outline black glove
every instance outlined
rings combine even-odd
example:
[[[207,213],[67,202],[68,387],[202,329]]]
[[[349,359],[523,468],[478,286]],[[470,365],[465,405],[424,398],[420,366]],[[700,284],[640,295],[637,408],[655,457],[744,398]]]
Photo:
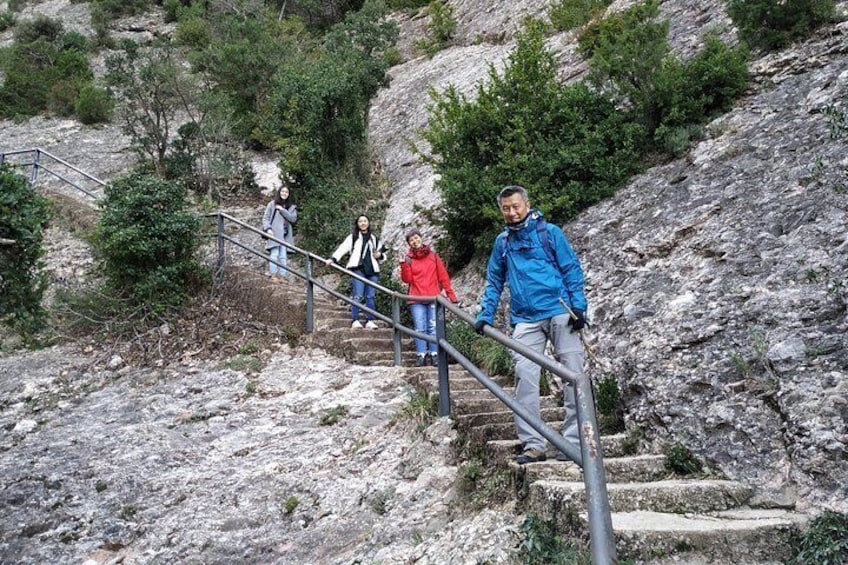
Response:
[[[580,331],[587,325],[586,314],[585,310],[576,309],[572,309],[573,315],[569,320],[569,325],[576,331]]]
[[[476,333],[480,335],[484,335],[484,327],[488,325],[490,325],[486,320],[480,319],[476,321],[474,325]]]

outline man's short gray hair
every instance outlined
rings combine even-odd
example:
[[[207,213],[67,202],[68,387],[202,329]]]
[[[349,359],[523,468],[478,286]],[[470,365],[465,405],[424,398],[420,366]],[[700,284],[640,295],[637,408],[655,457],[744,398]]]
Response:
[[[529,199],[526,189],[521,186],[517,185],[510,185],[505,187],[499,192],[498,199],[498,204],[500,205],[503,199],[507,198],[515,194],[519,194],[524,201],[528,201]]]

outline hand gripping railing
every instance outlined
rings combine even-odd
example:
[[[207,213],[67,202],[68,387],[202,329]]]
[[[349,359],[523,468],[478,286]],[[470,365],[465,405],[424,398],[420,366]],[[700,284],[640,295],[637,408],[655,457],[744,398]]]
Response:
[[[95,190],[101,190],[106,186],[105,182],[87,173],[56,156],[40,148],[10,151],[0,153],[0,164],[4,163],[10,157],[26,157],[11,164],[18,167],[31,167],[30,178],[30,184],[34,185],[39,177],[39,171],[46,172],[96,200],[101,198],[101,194],[88,189],[43,162],[45,158],[53,165],[57,164],[82,176],[83,179],[92,183],[96,186]],[[31,159],[25,158],[31,155]]]
[[[384,287],[335,264],[329,266],[346,275],[359,280],[392,297],[392,316],[388,317],[328,287],[313,275],[314,262],[328,263],[323,258],[263,232],[222,212],[207,215],[217,219],[217,252],[215,280],[220,281],[223,276],[226,256],[224,247],[227,242],[271,262],[269,255],[252,247],[225,233],[225,222],[230,222],[258,235],[271,239],[305,258],[305,268],[302,272],[287,264],[274,263],[306,282],[306,332],[312,332],[314,328],[314,286],[318,287],[333,296],[349,304],[354,304],[392,326],[393,332],[394,364],[401,365],[401,335],[404,334],[438,344],[437,361],[439,385],[439,409],[442,416],[450,416],[449,355],[513,412],[523,419],[569,458],[582,467],[586,492],[592,562],[596,565],[605,565],[617,563],[602,450],[590,377],[573,372],[558,362],[525,346],[490,326],[485,327],[484,334],[511,350],[525,357],[575,386],[577,415],[581,448],[575,447],[538,417],[529,413],[498,385],[451,344],[447,338],[446,315],[448,311],[468,324],[474,325],[474,318],[442,296],[425,297],[402,294]],[[400,320],[400,305],[408,299],[423,303],[436,302],[436,337],[423,334],[403,325]]]

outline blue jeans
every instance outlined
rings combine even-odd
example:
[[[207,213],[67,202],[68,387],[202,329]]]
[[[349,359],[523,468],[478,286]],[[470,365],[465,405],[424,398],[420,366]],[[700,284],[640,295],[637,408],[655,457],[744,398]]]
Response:
[[[426,304],[418,303],[414,303],[409,305],[415,331],[435,337],[436,317],[436,312],[435,303]],[[414,338],[417,355],[423,355],[428,353],[428,348],[431,354],[435,355],[437,351],[437,344],[418,338]]]
[[[269,261],[269,270],[271,275],[278,273],[284,277],[288,277],[288,272],[283,268],[277,265],[274,261],[275,261],[282,265],[287,265],[287,247],[280,245],[274,247],[269,250],[269,256],[272,261]]]
[[[357,279],[352,279],[352,299],[357,303],[362,303],[364,297],[365,305],[369,308],[375,311],[375,288]],[[360,269],[352,269],[352,272],[367,279],[372,282],[379,283],[379,274],[374,274],[366,277]],[[351,304],[351,317],[353,321],[359,320],[360,307],[356,304]],[[373,320],[374,316],[366,311],[366,320]]]

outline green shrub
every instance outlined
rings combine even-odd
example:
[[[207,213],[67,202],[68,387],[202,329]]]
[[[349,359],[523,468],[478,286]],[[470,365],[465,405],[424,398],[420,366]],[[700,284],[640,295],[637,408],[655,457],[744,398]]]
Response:
[[[89,67],[86,54],[74,48],[62,50],[58,39],[49,40],[47,36],[54,35],[58,37],[59,32],[45,31],[41,28],[40,35],[30,42],[13,44],[9,49],[8,56],[4,61],[5,80],[0,88],[0,115],[10,117],[18,115],[26,116],[38,114],[47,108],[52,103],[59,114],[66,115],[68,108],[73,108],[73,100],[80,84],[90,81],[93,75]],[[68,93],[59,90],[65,86],[71,86],[72,92]],[[63,82],[64,86],[55,86]]]
[[[178,23],[175,36],[176,40],[179,44],[197,49],[201,49],[207,46],[211,40],[211,35],[208,24],[203,18],[194,16],[182,20]]]
[[[428,57],[432,57],[439,51],[443,49],[449,45],[453,39],[457,24],[453,14],[453,8],[443,0],[432,0],[428,5],[428,12],[429,18],[427,26],[428,32],[428,36],[416,42],[416,46],[427,54]]]
[[[77,98],[74,109],[81,122],[88,125],[97,123],[108,122],[111,116],[114,105],[114,101],[107,90],[89,83],[82,87]]]
[[[63,34],[60,39],[61,47],[62,50],[76,50],[85,53],[89,50],[88,40],[85,36],[77,32],[71,31]]]
[[[336,406],[323,412],[319,419],[319,426],[329,426],[334,425],[340,421],[345,416],[349,413],[349,409],[343,405],[336,405]]]
[[[554,28],[558,31],[568,31],[581,26],[585,24],[595,17],[602,13],[605,8],[611,4],[611,0],[559,0],[550,6],[549,11],[549,17]]]
[[[674,443],[664,448],[665,462],[665,468],[669,471],[679,475],[689,475],[701,473],[703,469],[701,462],[697,460],[690,450],[685,446],[680,443]]]
[[[517,562],[523,565],[588,565],[592,562],[590,556],[574,547],[557,529],[552,521],[547,521],[531,513],[521,525],[521,540],[515,551]]]
[[[17,19],[14,13],[9,10],[5,10],[7,11],[0,12],[0,32],[4,31],[15,25]]]
[[[107,186],[101,203],[102,213],[93,235],[94,248],[110,286],[134,301],[137,305],[151,307],[157,310],[181,303],[200,280],[201,269],[196,254],[200,221],[196,215],[188,211],[185,189],[180,185],[137,170]]]
[[[619,386],[615,375],[608,374],[600,378],[597,384],[596,391],[596,400],[598,412],[599,427],[602,434],[611,434],[623,432],[625,428],[624,423],[624,407],[620,392]]]
[[[75,106],[80,90],[80,86],[79,82],[71,80],[59,80],[51,86],[47,96],[46,106],[48,111],[53,115],[65,117],[72,116],[75,111]]]
[[[778,2],[774,0],[727,0],[727,11],[737,28],[742,39],[754,48],[769,51],[782,48],[794,41],[805,37],[822,25],[833,21],[835,17],[835,0],[795,0]]]
[[[14,172],[8,164],[0,164],[0,239],[11,240],[11,244],[0,244],[0,322],[27,337],[43,328],[45,315],[40,302],[48,281],[43,270],[43,233],[48,217],[48,201],[35,192],[24,177]]]
[[[793,565],[808,565],[831,564],[835,565],[848,563],[848,514],[825,510],[811,522],[798,543],[796,549],[797,553],[790,562]]]
[[[463,267],[475,255],[486,255],[503,224],[496,200],[498,192],[505,184],[517,183],[527,188],[534,206],[545,212],[549,222],[559,223],[570,219],[579,211],[613,194],[618,186],[640,167],[644,128],[628,121],[612,102],[582,84],[567,86],[558,84],[556,64],[552,54],[544,48],[543,26],[534,22],[521,33],[502,77],[490,66],[488,84],[480,86],[473,102],[450,85],[444,92],[431,91],[428,126],[421,134],[430,144],[433,156],[429,159],[439,177],[435,184],[445,203],[444,217],[440,220],[446,232],[446,253],[453,269]]]
[[[57,41],[63,33],[64,29],[61,21],[46,16],[40,15],[33,19],[20,21],[17,26],[14,35],[15,42],[21,44],[32,43],[39,39],[43,39],[50,43]]]

